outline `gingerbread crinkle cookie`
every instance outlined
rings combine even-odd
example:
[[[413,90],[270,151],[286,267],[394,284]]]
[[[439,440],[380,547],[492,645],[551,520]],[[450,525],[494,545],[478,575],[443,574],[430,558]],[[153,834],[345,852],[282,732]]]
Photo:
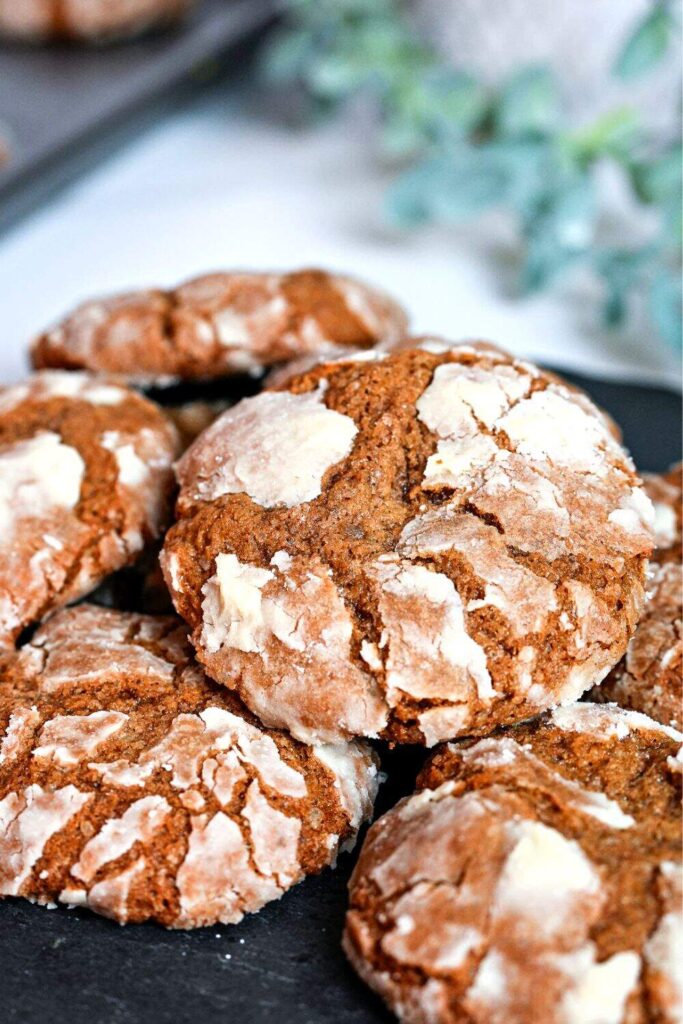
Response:
[[[55,367],[114,373],[142,386],[224,377],[239,373],[260,373],[264,368],[310,353],[321,355],[339,345],[366,350],[381,341],[403,337],[408,321],[398,303],[363,282],[315,269],[286,273],[229,272],[208,274],[184,283],[172,291],[146,290],[85,302],[68,317],[35,340],[32,351],[33,364],[38,368]]]
[[[96,587],[109,573],[135,560],[147,542],[158,536],[168,522],[174,485],[172,463],[177,451],[177,434],[158,408],[128,389],[84,374],[54,371],[34,375],[25,383],[0,390],[0,517],[3,527],[0,542],[0,643],[12,644],[23,628]]]
[[[208,681],[195,662],[177,618],[136,615],[83,605],[56,614],[5,667],[0,697],[0,896],[23,896],[38,902],[84,906],[124,923],[152,919],[168,927],[188,928],[217,923],[234,923],[334,861],[338,850],[353,845],[358,828],[371,812],[378,779],[374,756],[363,743],[309,746],[261,726],[234,695]]]
[[[352,878],[344,948],[357,971],[407,1024],[649,1024],[677,1024],[683,1015],[680,783],[675,761],[683,736],[643,715],[608,706],[572,705],[486,738],[440,748],[417,782],[419,788],[371,827]]]
[[[175,606],[188,623],[200,661],[212,677],[232,689],[268,724],[288,728],[301,739],[336,741],[353,736],[381,736],[393,742],[433,743],[459,735],[489,733],[495,726],[527,718],[552,705],[572,701],[607,673],[624,652],[642,607],[646,561],[652,546],[653,507],[609,424],[584,395],[535,368],[491,348],[443,346],[437,353],[418,348],[385,355],[381,360],[327,363],[231,408],[205,431],[178,463],[178,521],[167,536],[161,560]]]

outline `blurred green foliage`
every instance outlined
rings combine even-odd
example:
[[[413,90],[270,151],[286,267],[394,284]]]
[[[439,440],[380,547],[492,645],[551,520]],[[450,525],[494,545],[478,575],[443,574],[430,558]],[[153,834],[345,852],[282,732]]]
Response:
[[[573,264],[589,265],[605,284],[605,320],[616,325],[626,317],[632,295],[641,293],[658,334],[675,346],[681,341],[681,139],[663,149],[653,146],[633,110],[615,109],[577,130],[567,125],[556,81],[547,67],[524,67],[491,91],[473,77],[450,67],[436,51],[418,38],[401,0],[288,0],[285,26],[266,52],[265,71],[272,84],[295,83],[302,86],[315,110],[323,113],[360,93],[374,98],[380,113],[381,142],[386,153],[401,161],[402,168],[386,197],[386,214],[395,225],[410,227],[429,222],[456,223],[492,207],[506,208],[514,214],[525,254],[519,280],[524,292],[542,288]],[[595,165],[607,158],[618,163],[639,202],[656,212],[659,228],[647,244],[631,248],[604,247],[599,240],[600,205],[596,185]],[[656,0],[615,60],[614,75],[630,80],[650,70],[662,59],[679,28],[674,0]]]

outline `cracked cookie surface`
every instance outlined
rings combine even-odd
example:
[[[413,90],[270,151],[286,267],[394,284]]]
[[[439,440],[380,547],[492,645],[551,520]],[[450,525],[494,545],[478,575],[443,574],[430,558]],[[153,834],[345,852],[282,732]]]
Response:
[[[212,677],[231,688],[268,724],[285,727],[304,740],[378,735],[395,742],[433,743],[459,735],[483,733],[579,696],[614,665],[624,651],[640,611],[653,512],[631,464],[605,420],[584,394],[496,350],[443,348],[438,352],[411,349],[372,361],[329,363],[235,406],[214,423],[179,461],[179,521],[167,535],[161,562],[176,608],[189,624],[198,656]]]
[[[682,723],[683,672],[683,583],[681,513],[683,494],[682,467],[679,463],[664,475],[648,475],[644,477],[645,488],[654,505],[656,547],[648,569],[645,608],[625,655],[601,685],[591,691],[591,699],[598,701],[614,701],[619,705],[643,712],[662,722],[680,727]]]
[[[351,880],[344,949],[359,974],[407,1024],[678,1024],[683,1013],[680,945],[683,938],[681,907],[680,734],[638,713],[607,705],[575,704],[555,709],[533,722],[506,729],[484,739],[440,747],[418,778],[418,790],[371,826]]]
[[[35,374],[24,383],[0,390],[0,519],[3,527],[0,542],[0,644],[12,643],[24,627],[95,588],[110,573],[135,560],[147,542],[157,537],[169,520],[174,484],[172,466],[178,443],[176,433],[159,408],[128,389],[85,374],[56,371]]]
[[[38,902],[84,906],[123,923],[153,919],[169,927],[188,928],[220,922],[232,924],[276,898],[303,878],[333,862],[339,849],[353,844],[359,825],[370,815],[377,786],[375,758],[364,743],[309,746],[261,726],[234,695],[210,682],[196,663],[178,618],[137,615],[83,605],[58,613],[4,666],[0,700],[0,896],[23,896]]]
[[[341,345],[364,349],[383,341],[393,341],[404,336],[408,320],[400,306],[384,294],[355,279],[318,270],[306,270],[283,274],[239,272],[214,273],[191,280],[170,291],[147,290],[87,302],[33,343],[32,357],[35,367],[58,367],[115,373],[143,386],[181,380],[209,379],[244,372],[258,373],[264,368],[309,353],[322,354]]]

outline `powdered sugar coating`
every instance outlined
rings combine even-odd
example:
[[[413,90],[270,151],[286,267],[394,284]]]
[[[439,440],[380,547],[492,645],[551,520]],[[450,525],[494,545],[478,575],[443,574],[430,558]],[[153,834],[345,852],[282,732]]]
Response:
[[[181,488],[181,503],[215,500],[225,494],[246,493],[252,500],[265,507],[280,505],[291,507],[312,500],[320,494],[324,474],[349,454],[357,429],[352,419],[325,408],[322,389],[311,394],[265,393],[244,400],[221,416],[198,440],[178,463],[177,473]],[[287,465],[287,473],[283,475],[282,466]]]
[[[451,743],[447,749],[469,767],[498,768],[504,766],[514,772],[517,784],[521,788],[530,787],[544,790],[548,793],[559,793],[567,807],[583,815],[587,815],[607,826],[618,830],[631,828],[635,822],[631,815],[625,814],[618,802],[610,799],[602,792],[579,785],[546,765],[528,749],[516,742],[512,737],[504,736],[483,739],[468,747],[462,749]]]
[[[287,726],[303,742],[334,742],[355,735],[377,735],[386,723],[386,709],[378,692],[367,685],[365,674],[354,665],[350,657],[352,623],[341,596],[323,565],[291,559],[282,571],[275,564],[267,570],[243,564],[233,554],[223,554],[216,559],[216,572],[203,587],[202,661],[211,672],[239,682],[246,700],[264,722],[275,727]],[[270,691],[261,690],[260,665],[265,665],[273,682]],[[316,715],[308,713],[306,695],[316,697]],[[293,708],[300,707],[298,718],[293,720]]]
[[[376,562],[369,572],[380,586],[379,606],[384,627],[378,646],[384,657],[387,704],[396,706],[402,693],[408,693],[419,700],[444,698],[467,707],[473,690],[480,700],[491,699],[494,693],[484,651],[466,632],[462,600],[448,577],[410,562]]]
[[[358,828],[371,812],[378,781],[375,761],[368,748],[356,742],[330,749],[305,746],[256,722],[235,698],[209,682],[193,660],[178,620],[128,614],[83,605],[56,615],[7,664],[7,685],[0,699],[0,893],[85,906],[123,922],[153,918],[173,928],[235,922],[334,860],[339,847],[353,844]]]
[[[81,851],[78,861],[71,866],[70,872],[73,877],[84,883],[90,883],[102,867],[111,861],[117,860],[131,849],[135,844],[148,842],[163,823],[171,809],[167,801],[161,796],[148,796],[136,801],[129,806],[121,817],[107,820],[97,835],[88,841]]]
[[[52,566],[55,550],[58,555],[66,545],[83,543],[87,534],[86,528],[79,523],[75,515],[86,466],[74,447],[63,444],[58,435],[50,431],[44,431],[31,438],[0,448],[0,523],[3,539],[3,556],[0,568],[0,637],[11,638],[24,623],[33,604],[50,585],[53,572],[59,584],[66,575]],[[50,544],[43,543],[42,550],[27,557],[41,531],[53,540]],[[25,585],[20,589],[15,585],[19,573]]]
[[[31,377],[29,381],[3,389],[0,399],[0,412],[7,412],[31,398],[44,402],[56,398],[67,398],[85,401],[93,405],[116,406],[126,399],[127,390],[119,385],[100,380],[87,372],[64,372],[60,370],[45,370]]]
[[[664,1020],[673,1024],[679,1024],[683,1019],[683,870],[679,863],[664,861],[659,865],[657,881],[658,893],[662,904],[663,914],[645,946],[644,955],[647,969],[646,984],[652,1001]]]
[[[651,475],[645,478],[645,488],[655,507],[655,533],[657,546],[648,570],[646,603],[644,611],[624,657],[601,685],[591,692],[591,699],[598,701],[613,701],[625,707],[645,713],[663,723],[679,728],[683,723],[681,703],[683,699],[683,574],[680,520],[683,502],[682,467],[675,466],[664,476]]]
[[[176,436],[159,410],[126,389],[84,374],[55,371],[36,375],[23,384],[0,392],[0,556],[0,643],[11,643],[26,625],[94,588],[107,574],[134,559],[147,541],[157,536],[168,516],[173,460],[176,449]],[[117,459],[117,473],[111,473],[110,459]],[[115,424],[123,424],[123,431],[113,429]]]
[[[401,535],[398,548],[401,554],[410,557],[427,557],[457,550],[460,556],[466,559],[484,585],[484,597],[468,602],[467,611],[496,606],[510,622],[515,633],[520,636],[542,631],[548,616],[558,607],[553,584],[521,565],[509,555],[503,539],[495,528],[473,515],[450,516],[447,509],[437,508],[418,517],[406,525]]]
[[[86,715],[59,715],[44,723],[38,737],[38,744],[33,751],[33,757],[51,760],[55,764],[63,767],[76,764],[87,756],[92,755],[100,745],[122,728],[128,719],[127,715],[117,711],[101,711]]]
[[[305,739],[334,742],[356,734],[430,744],[462,734],[486,734],[496,725],[523,719],[557,703],[573,701],[604,676],[623,653],[643,603],[646,559],[652,545],[652,507],[608,420],[584,396],[560,381],[489,346],[418,345],[374,359],[341,358],[288,381],[285,387],[242,402],[206,434],[180,463],[179,521],[167,535],[162,564],[175,606],[190,625],[198,656],[214,679],[236,690],[257,714]],[[297,440],[289,452],[288,431],[298,437],[292,410],[309,406],[354,424],[346,448],[316,464],[327,431],[314,430],[314,454]],[[299,631],[310,627],[315,641],[303,650]],[[282,553],[296,563],[295,572],[278,562]],[[318,596],[304,610],[304,588]],[[325,658],[319,640],[327,629]]]
[[[240,272],[208,274],[183,283],[173,291],[147,290],[86,302],[63,321],[34,341],[32,353],[35,366],[70,366],[120,374],[138,383],[162,383],[169,378],[210,378],[243,372],[259,372],[262,368],[310,353],[320,355],[334,352],[338,345],[367,349],[377,342],[393,342],[404,335],[407,321],[404,311],[391,298],[366,284],[350,278],[313,270],[283,274]]]
[[[0,801],[0,895],[18,895],[34,867],[41,857],[46,844],[92,798],[71,785],[52,790],[45,790],[38,784],[31,784],[21,792],[9,792]]]
[[[613,738],[624,739],[634,731],[650,732],[663,735],[678,743],[683,743],[683,734],[677,730],[656,721],[641,713],[621,708],[614,704],[604,705],[596,705],[579,703],[553,709],[551,719],[555,726],[565,731],[589,734],[596,740],[607,742]]]
[[[31,745],[37,727],[40,722],[40,716],[36,707],[24,707],[18,709],[10,715],[6,730],[0,746],[0,766],[7,764],[21,755],[24,755]]]
[[[387,1002],[400,1019],[415,1024],[451,1024],[465,1018],[473,1024],[625,1024],[633,1020],[677,1021],[679,927],[675,891],[680,879],[680,819],[676,789],[668,779],[665,766],[669,737],[661,748],[654,732],[631,737],[614,758],[602,751],[604,740],[585,735],[576,748],[545,714],[543,719],[470,744],[448,744],[418,780],[423,788],[399,804],[371,827],[351,881],[344,948],[358,972]],[[655,828],[652,806],[636,788],[647,775],[657,806]],[[601,789],[587,789],[589,778]]]

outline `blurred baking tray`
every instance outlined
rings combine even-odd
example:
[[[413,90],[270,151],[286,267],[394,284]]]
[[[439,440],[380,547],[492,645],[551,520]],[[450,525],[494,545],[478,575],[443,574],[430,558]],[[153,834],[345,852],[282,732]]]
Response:
[[[168,110],[181,94],[231,66],[238,72],[254,42],[274,19],[276,0],[202,0],[183,26],[116,45],[104,46],[0,44],[0,132],[7,135],[11,159],[0,170],[0,232],[8,227],[115,148],[143,124]]]

